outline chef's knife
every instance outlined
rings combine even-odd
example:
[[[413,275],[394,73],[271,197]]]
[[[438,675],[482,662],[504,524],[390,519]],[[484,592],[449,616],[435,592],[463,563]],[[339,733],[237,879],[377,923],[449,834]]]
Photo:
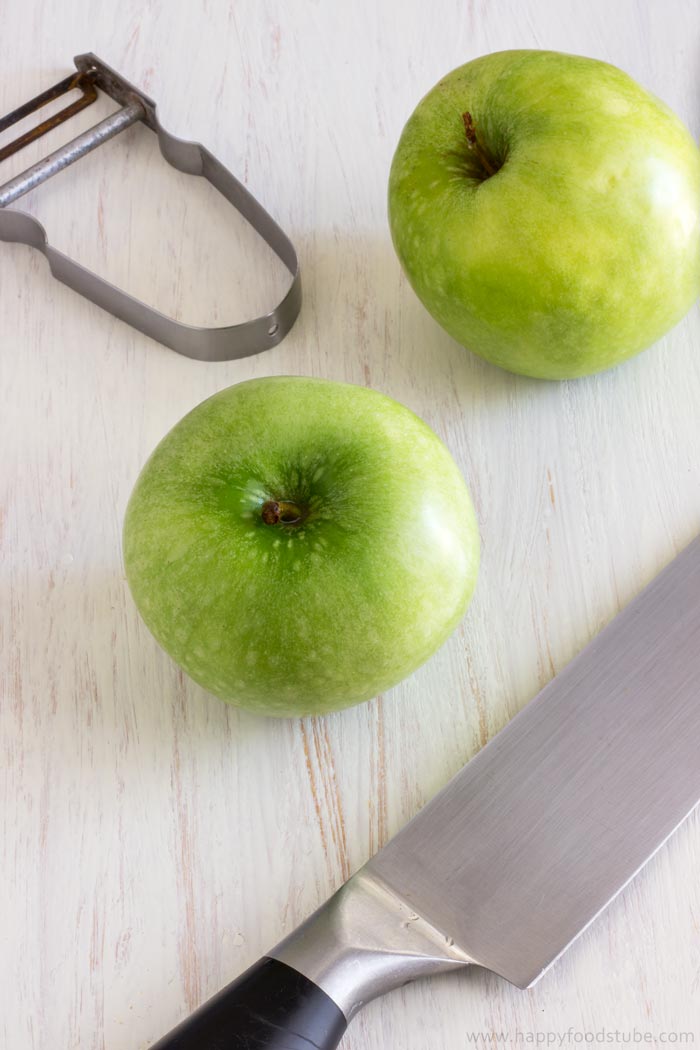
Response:
[[[473,964],[487,968],[523,989],[534,983],[634,875],[700,800],[700,536],[514,719],[410,823],[295,932],[157,1044],[155,1050],[324,1050],[336,1047],[350,1019],[365,1002],[418,977]]]

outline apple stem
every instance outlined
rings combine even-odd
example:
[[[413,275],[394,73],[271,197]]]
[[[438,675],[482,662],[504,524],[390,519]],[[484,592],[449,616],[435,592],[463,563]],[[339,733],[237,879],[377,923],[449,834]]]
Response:
[[[494,175],[498,170],[493,164],[484,148],[479,141],[471,113],[467,111],[462,114],[462,120],[464,125],[468,149],[473,152],[483,170],[487,173],[487,177]]]
[[[301,508],[293,502],[285,501],[268,500],[263,505],[261,509],[261,517],[264,523],[268,525],[285,524],[296,524],[300,522],[304,516]]]

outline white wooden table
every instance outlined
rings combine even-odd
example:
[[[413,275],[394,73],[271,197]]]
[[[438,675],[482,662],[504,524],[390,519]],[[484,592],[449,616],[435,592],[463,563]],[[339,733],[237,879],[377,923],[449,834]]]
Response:
[[[700,528],[700,322],[697,309],[659,345],[613,373],[571,383],[543,384],[498,372],[464,351],[436,327],[402,278],[388,235],[384,204],[390,159],[404,121],[422,94],[447,70],[481,53],[508,47],[548,47],[601,57],[620,65],[673,106],[697,135],[700,130],[700,11],[695,0],[500,0],[247,0],[182,2],[5,0],[0,39],[0,114],[67,74],[74,53],[91,49],[154,96],[167,129],[205,143],[239,175],[289,231],[300,250],[306,287],[302,317],[283,345],[259,357],[218,366],[193,363],[145,339],[53,281],[42,257],[21,246],[0,245],[1,658],[0,1046],[9,1050],[140,1050],[289,931],[394,832],[588,641]],[[120,525],[131,486],[149,451],[172,424],[210,393],[248,377],[281,373],[310,374],[372,385],[411,406],[443,436],[468,478],[482,527],[483,561],[477,595],[462,626],[427,666],[382,698],[328,719],[268,722],[228,707],[183,678],[141,625],[126,589],[120,553]],[[478,971],[413,985],[366,1009],[346,1036],[346,1050],[456,1050],[503,1033],[502,1045],[581,1045],[598,1032],[645,1033],[646,1045],[687,1031],[700,1041],[700,820],[692,819],[550,973],[527,993]],[[213,191],[165,167],[148,132],[136,127],[25,199],[58,246],[161,308],[193,322],[239,320],[273,306],[285,281],[284,271]],[[8,177],[46,149],[43,143],[2,167]],[[95,108],[79,117],[71,132],[95,122]]]

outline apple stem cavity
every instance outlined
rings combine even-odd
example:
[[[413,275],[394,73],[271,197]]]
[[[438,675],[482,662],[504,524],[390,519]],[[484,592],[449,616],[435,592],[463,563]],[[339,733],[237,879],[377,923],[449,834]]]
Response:
[[[489,156],[487,151],[479,140],[474,122],[471,113],[467,111],[462,114],[462,120],[464,125],[467,143],[467,147],[474,156],[477,162],[483,170],[486,178],[493,176],[499,170]]]
[[[304,517],[303,510],[295,503],[288,501],[267,500],[263,505],[261,509],[261,517],[263,522],[267,525],[292,525],[300,523]]]

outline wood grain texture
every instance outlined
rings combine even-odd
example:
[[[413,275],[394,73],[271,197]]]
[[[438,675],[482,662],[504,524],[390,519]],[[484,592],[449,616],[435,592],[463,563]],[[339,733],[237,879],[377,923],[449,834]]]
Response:
[[[696,0],[434,0],[250,0],[177,2],[5,0],[0,39],[0,113],[67,74],[73,54],[90,49],[153,95],[168,130],[203,142],[238,174],[291,234],[300,251],[306,288],[302,316],[285,343],[260,358],[203,366],[160,348],[54,282],[42,257],[21,246],[0,245],[0,662],[0,874],[0,1046],[15,1049],[141,1050],[291,929],[394,832],[700,529],[700,320],[697,309],[653,349],[608,375],[551,385],[509,376],[468,354],[435,326],[402,278],[388,235],[384,204],[390,159],[403,123],[422,94],[447,70],[481,53],[508,47],[548,47],[597,56],[620,65],[674,107],[697,135],[700,131],[700,14]],[[407,404],[432,425],[452,449],[474,494],[483,540],[483,563],[476,598],[462,626],[428,665],[381,699],[324,720],[267,722],[226,706],[185,679],[148,636],[127,594],[119,548],[123,510],[139,468],[164,432],[200,399],[242,378],[279,373],[310,374],[371,385]],[[473,1032],[509,1034],[504,1046],[556,1033],[635,1029],[653,1034],[690,1030],[700,1041],[700,820],[694,818],[543,981],[524,993],[478,970],[411,986],[365,1009],[346,1036],[346,1050],[462,1050]],[[26,198],[56,245],[165,310],[199,323],[244,319],[276,303],[285,273],[213,191],[165,167],[147,131],[136,127]],[[2,167],[7,176],[44,152],[43,144]],[[74,129],[94,122],[94,108],[81,115]]]

